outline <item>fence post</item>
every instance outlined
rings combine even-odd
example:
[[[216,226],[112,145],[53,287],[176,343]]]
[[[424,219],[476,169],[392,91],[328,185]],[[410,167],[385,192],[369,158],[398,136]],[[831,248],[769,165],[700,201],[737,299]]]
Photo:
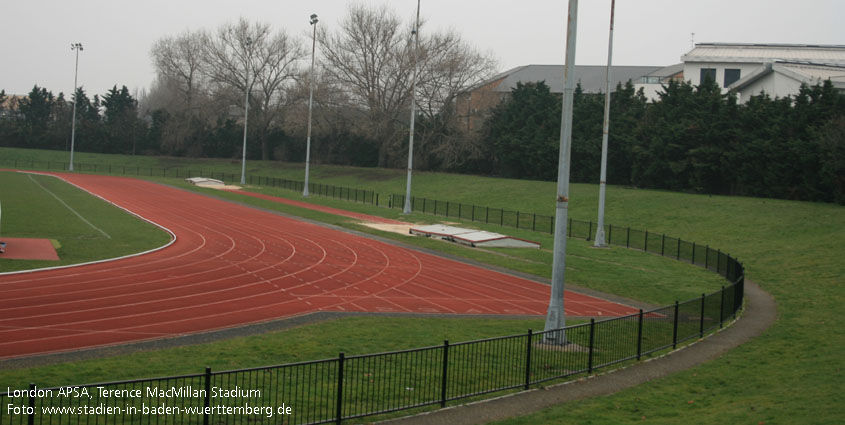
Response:
[[[705,301],[706,295],[702,293],[701,302],[700,324],[700,338],[704,337],[703,336],[704,328],[704,319]]]
[[[457,204],[459,205],[458,217],[459,219],[463,219],[462,214],[462,203]]]
[[[629,248],[630,246],[630,227],[627,228],[626,243],[626,248]]]
[[[709,245],[707,245],[705,251],[705,264],[704,268],[707,269],[709,268],[709,251],[710,253]]]
[[[647,252],[649,251],[647,250],[648,244],[648,232],[646,229],[645,233],[644,244],[644,251]]]
[[[441,407],[446,407],[447,395],[447,385],[448,363],[449,341],[444,339],[443,350],[443,362],[442,369],[441,392],[441,399],[440,403]]]
[[[343,352],[340,352],[338,359],[338,376],[337,389],[336,412],[336,424],[340,425],[342,421],[342,412],[343,390],[343,376],[344,362],[345,356]]]
[[[721,253],[720,249],[718,250],[717,251],[717,265],[716,270],[717,274],[720,273],[721,263]]]
[[[662,234],[661,252],[661,256],[665,256],[665,234]]]
[[[34,383],[30,383],[29,388],[29,398],[28,402],[30,414],[29,412],[27,420],[28,425],[34,425],[35,415],[35,394],[37,393],[36,389],[36,385]]]
[[[594,340],[595,319],[591,317],[590,322],[590,332],[589,345],[588,368],[588,373],[592,373],[593,367]]]
[[[533,333],[531,329],[529,329],[527,334],[526,355],[525,383],[524,389],[528,390],[530,385],[530,381],[531,359],[532,351]]]
[[[677,249],[677,260],[680,260],[680,254],[681,244],[681,240],[682,239],[678,238]]]
[[[519,228],[520,214],[519,210],[517,210],[516,213],[516,226],[514,226],[518,229]]]
[[[724,285],[722,285],[720,295],[720,304],[719,327],[722,328],[723,326],[724,315],[725,293],[725,289]]]
[[[205,390],[204,405],[203,424],[208,425],[209,423],[210,400],[211,388],[211,368],[206,366],[205,373]]]
[[[678,318],[679,312],[679,303],[676,299],[674,309],[673,337],[673,350],[676,349],[677,345],[678,328],[679,316]]]
[[[642,344],[643,320],[644,319],[643,314],[643,310],[639,308],[638,327],[637,350],[637,360],[639,361],[641,357],[642,348]]]
[[[692,249],[692,264],[695,265],[695,260],[696,244],[697,243],[693,242]]]
[[[489,207],[485,207],[485,223],[489,224]]]
[[[533,213],[532,226],[532,231],[536,231],[536,213]]]

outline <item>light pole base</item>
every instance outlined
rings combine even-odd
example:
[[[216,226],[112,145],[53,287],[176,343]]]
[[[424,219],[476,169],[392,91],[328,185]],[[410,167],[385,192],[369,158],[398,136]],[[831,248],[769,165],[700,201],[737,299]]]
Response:
[[[594,243],[594,247],[603,247],[601,248],[607,247],[607,245],[605,239],[605,233],[603,227],[604,226],[598,226],[597,230]]]

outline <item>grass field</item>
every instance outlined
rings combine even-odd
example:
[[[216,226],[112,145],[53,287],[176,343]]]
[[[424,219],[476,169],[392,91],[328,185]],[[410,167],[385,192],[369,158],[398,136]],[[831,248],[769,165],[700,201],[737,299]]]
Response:
[[[778,322],[761,337],[699,367],[610,396],[568,404],[506,423],[571,423],[616,424],[639,422],[670,424],[682,421],[706,424],[740,423],[767,424],[839,424],[845,416],[842,365],[845,330],[840,321],[841,302],[845,299],[845,210],[842,206],[776,200],[698,195],[609,187],[607,221],[616,225],[645,229],[724,249],[745,263],[748,277],[774,295],[778,304]],[[520,210],[548,214],[552,211],[553,183],[518,181],[429,173],[415,173],[414,195],[500,207],[519,205]],[[402,171],[357,169],[316,165],[312,177],[314,181],[402,194],[405,180]],[[572,187],[571,217],[588,221],[595,218],[597,186],[576,184]],[[301,164],[249,163],[257,174],[300,179]],[[43,160],[66,160],[66,153],[0,149],[0,158],[28,155]],[[79,161],[147,161],[156,166],[167,159],[90,157]],[[224,161],[204,161],[204,165],[234,171],[239,165]],[[544,261],[506,261],[522,268],[543,268]],[[345,207],[388,215],[396,212],[337,202]],[[335,201],[314,199],[327,204]],[[528,239],[540,239],[534,233]]]
[[[53,239],[60,261],[0,260],[0,272],[12,271],[71,264],[118,257],[157,248],[169,242],[171,237],[168,233],[76,188],[53,177],[6,172],[0,172],[0,201],[2,205],[2,236],[11,237]]]

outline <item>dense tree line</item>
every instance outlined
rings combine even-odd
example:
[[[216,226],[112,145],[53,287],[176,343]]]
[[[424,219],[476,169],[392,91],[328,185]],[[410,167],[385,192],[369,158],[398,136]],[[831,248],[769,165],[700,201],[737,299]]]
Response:
[[[45,88],[36,85],[27,95],[19,98],[11,98],[0,90],[0,146],[46,149],[69,150],[71,142],[71,132],[74,101],[77,105],[76,140],[82,142],[81,151],[128,154],[157,152],[156,148],[157,140],[154,127],[138,114],[138,102],[125,85],[118,89],[116,85],[106,93],[89,98],[81,86],[69,101],[61,92],[57,95]]]
[[[781,98],[761,94],[740,105],[733,93],[724,94],[713,81],[707,80],[699,86],[673,81],[664,87],[657,101],[650,103],[629,84],[619,87],[612,93],[608,167],[608,182],[614,184],[714,194],[742,195],[845,203],[845,96],[837,91],[829,81],[812,87],[804,86],[797,95]],[[511,177],[551,180],[555,178],[560,129],[561,103],[559,95],[552,94],[544,83],[518,84],[508,100],[494,109],[482,134],[488,148],[481,163],[490,165],[478,171]],[[571,176],[575,182],[598,182],[599,175],[604,95],[584,94],[579,88],[575,92]]]

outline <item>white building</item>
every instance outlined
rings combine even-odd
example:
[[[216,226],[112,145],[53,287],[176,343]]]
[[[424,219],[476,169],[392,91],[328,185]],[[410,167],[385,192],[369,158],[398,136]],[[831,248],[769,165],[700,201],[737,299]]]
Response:
[[[752,96],[765,92],[773,97],[783,97],[797,94],[801,84],[814,85],[829,79],[839,90],[845,90],[845,46],[839,45],[756,44],[699,43],[683,57],[683,78],[697,86],[707,77],[711,78],[726,92],[732,89],[737,95],[742,104]]]

